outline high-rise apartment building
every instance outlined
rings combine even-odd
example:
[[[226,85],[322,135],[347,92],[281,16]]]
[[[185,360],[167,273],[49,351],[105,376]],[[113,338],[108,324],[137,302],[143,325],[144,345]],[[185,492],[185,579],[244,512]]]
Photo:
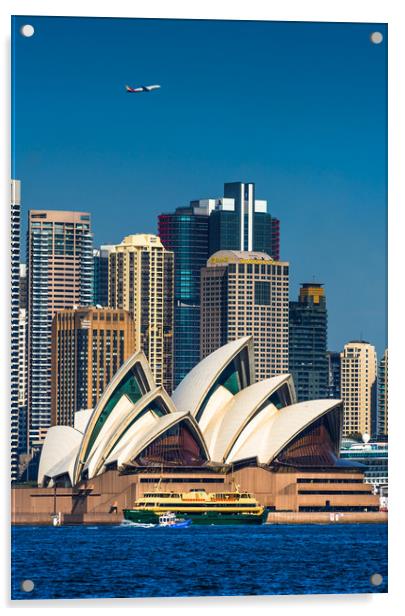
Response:
[[[114,247],[111,245],[103,245],[99,248],[93,250],[93,303],[95,306],[99,305],[104,307],[108,306],[108,258],[109,254]]]
[[[328,371],[328,398],[336,399],[340,399],[341,395],[341,388],[340,384],[341,372],[341,361],[340,352],[327,351]]]
[[[18,364],[18,405],[19,427],[19,432],[18,453],[22,454],[26,453],[28,448],[27,437],[27,381],[28,377],[27,362],[27,335],[28,317],[26,308],[20,308],[19,313],[19,327],[18,350],[19,361]]]
[[[228,342],[249,335],[253,335],[255,357],[256,375],[258,380],[288,372],[288,305],[289,263],[275,261],[265,253],[241,251],[219,251],[210,257],[201,274],[201,354],[202,358]]]
[[[303,283],[300,289],[298,301],[291,301],[289,307],[289,370],[293,376],[298,400],[303,401],[328,397],[328,362],[326,354],[327,350],[327,314],[325,294],[323,284],[311,283]]]
[[[16,480],[18,472],[19,428],[19,320],[20,268],[20,245],[21,223],[21,184],[19,180],[12,179],[11,182],[11,208],[10,212],[11,234],[11,312],[10,318],[11,322],[11,334],[10,345],[11,349],[10,366],[11,370],[10,395],[11,444],[11,480]]]
[[[378,435],[384,436],[388,436],[388,350],[387,348],[379,362],[378,369],[378,420],[377,431]]]
[[[19,293],[20,308],[19,313],[19,384],[18,388],[19,394],[19,398],[18,402],[19,408],[19,440],[18,449],[19,455],[24,455],[28,452],[27,425],[27,414],[28,410],[27,403],[28,381],[28,362],[27,345],[28,323],[28,319],[27,274],[27,268],[25,263],[20,263],[20,275],[19,282],[20,286]]]
[[[25,263],[21,263],[19,269],[20,274],[19,277],[19,305],[20,309],[27,309],[27,268]]]
[[[52,325],[52,425],[74,425],[74,413],[80,410],[95,407],[103,392],[114,375],[121,366],[135,352],[135,339],[134,322],[131,315],[126,311],[121,309],[86,307],[59,311],[55,314]]]
[[[175,254],[174,269],[174,348],[173,387],[177,386],[186,375],[200,360],[200,271],[206,264],[208,257],[208,208],[193,206],[176,209],[173,214],[161,214],[158,219],[158,233],[163,245]]]
[[[173,383],[173,304],[174,282],[174,257],[173,252],[166,250],[159,238],[155,235],[140,234],[127,236],[120,244],[115,246],[109,255],[109,306],[121,308],[129,311],[133,317],[135,325],[135,348],[144,350],[157,384],[163,385],[170,394]]]
[[[351,341],[345,345],[341,357],[341,397],[344,403],[344,413],[343,436],[372,434],[373,423],[376,412],[376,387],[377,363],[375,347],[364,341]]]
[[[93,276],[92,241],[90,214],[86,212],[32,210],[29,212],[27,257],[28,263],[28,420],[29,442],[31,449],[41,445],[51,422],[51,338],[52,320],[56,312],[77,305],[85,306],[92,304],[92,280]]]

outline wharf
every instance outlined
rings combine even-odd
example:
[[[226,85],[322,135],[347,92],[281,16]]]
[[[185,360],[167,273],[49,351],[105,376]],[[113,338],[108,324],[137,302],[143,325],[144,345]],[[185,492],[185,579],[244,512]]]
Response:
[[[323,512],[269,512],[267,519],[266,524],[337,524],[362,523],[387,523],[388,519],[388,512],[337,512],[333,513]],[[114,525],[119,524],[124,520],[122,512],[118,512],[114,513],[105,513],[101,512],[77,514],[65,513],[60,514],[62,525]],[[13,513],[11,522],[15,525],[52,525],[52,518],[49,513]]]

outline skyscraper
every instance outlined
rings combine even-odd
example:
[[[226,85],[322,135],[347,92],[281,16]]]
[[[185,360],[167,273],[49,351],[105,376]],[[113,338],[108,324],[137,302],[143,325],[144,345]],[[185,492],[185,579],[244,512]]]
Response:
[[[384,436],[388,436],[388,349],[386,349],[379,362],[378,369],[378,420],[377,431],[378,435]]]
[[[19,305],[20,309],[27,309],[27,269],[26,264],[20,262],[19,271],[20,272],[19,279]]]
[[[345,345],[341,357],[341,397],[344,402],[343,436],[372,434],[373,422],[376,410],[376,381],[377,363],[375,347],[364,341],[351,341]]]
[[[300,289],[298,301],[291,301],[289,311],[289,371],[293,374],[298,400],[303,401],[328,397],[328,362],[326,354],[327,348],[327,316],[325,292],[322,284],[312,283],[303,283]]]
[[[29,441],[31,449],[41,445],[51,422],[51,334],[52,320],[56,311],[79,305],[84,306],[91,304],[93,271],[92,254],[92,239],[90,223],[90,214],[85,212],[32,210],[29,212],[27,253],[28,265],[28,419]]]
[[[288,301],[289,263],[273,261],[269,255],[257,252],[237,251],[219,251],[210,257],[206,266],[201,273],[201,354],[202,358],[228,342],[249,335],[253,336],[255,356],[256,376],[258,380],[288,372]]]
[[[157,236],[144,234],[126,236],[121,244],[115,246],[109,254],[109,306],[126,309],[132,314],[135,324],[135,348],[144,351],[158,385],[163,385],[170,394],[172,390],[173,378],[173,303],[174,281],[174,252],[167,251]]]
[[[200,271],[206,264],[208,257],[208,208],[193,206],[176,209],[173,214],[161,214],[158,219],[158,233],[163,245],[175,254],[174,267],[174,380],[173,386],[176,387],[185,376],[200,361]]]
[[[200,271],[206,264],[208,257],[216,251],[227,249],[263,251],[279,259],[280,242],[279,237],[279,221],[271,216],[267,211],[267,201],[255,200],[255,185],[237,182],[224,185],[224,197],[195,200],[190,202],[190,206],[177,208],[174,213],[162,213],[158,219],[158,233],[165,248],[174,252],[175,259],[174,307],[174,387],[178,384],[191,369],[198,363],[200,355]]]
[[[18,472],[19,425],[19,315],[20,275],[19,271],[20,267],[20,244],[21,222],[21,185],[19,180],[12,179],[11,182],[11,208],[10,212],[11,216],[10,220],[11,226],[11,336],[10,344],[11,350],[11,355],[10,359],[11,367],[10,397],[11,435],[11,480],[16,480]]]
[[[113,247],[112,245],[103,245],[99,248],[93,250],[93,303],[95,306],[100,305],[104,307],[108,306],[108,257]]]
[[[52,425],[74,425],[74,413],[80,410],[95,407],[103,392],[114,375],[121,366],[135,352],[135,341],[134,322],[131,315],[126,311],[121,309],[85,307],[59,311],[55,314],[52,325]]]
[[[19,428],[18,453],[22,454],[26,453],[28,448],[27,435],[27,381],[28,377],[27,360],[27,333],[28,317],[26,308],[20,308],[19,313],[19,329],[18,352],[19,357],[18,368],[18,406]]]
[[[266,252],[276,260],[280,259],[280,221],[274,218],[267,212],[267,201],[255,199],[255,183],[232,182],[224,184],[224,197],[219,199],[206,199],[198,201],[192,201],[190,205],[200,205],[209,209],[209,256],[220,250],[232,250]]]
[[[19,282],[20,286],[19,293],[19,300],[20,304],[19,315],[19,383],[18,387],[19,423],[19,443],[18,447],[19,455],[27,454],[28,450],[27,429],[27,415],[28,369],[27,338],[28,331],[27,290],[27,269],[26,264],[20,262],[20,273]]]
[[[340,399],[341,395],[341,388],[340,384],[341,372],[341,363],[340,352],[327,351],[328,371],[328,398],[336,399]]]

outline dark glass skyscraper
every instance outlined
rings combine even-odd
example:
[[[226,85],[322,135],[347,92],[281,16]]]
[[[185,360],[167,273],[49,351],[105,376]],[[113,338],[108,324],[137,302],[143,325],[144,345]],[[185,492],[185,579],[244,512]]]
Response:
[[[274,260],[279,260],[280,256],[279,235],[279,220],[272,217],[267,211],[267,201],[255,199],[255,185],[251,183],[224,183],[224,195],[223,199],[209,200],[214,202],[215,206],[209,217],[209,256],[220,250],[234,250],[263,252],[270,255]]]
[[[328,362],[326,354],[327,346],[327,315],[325,295],[323,285],[314,283],[305,283],[301,287],[298,301],[291,301],[289,315],[289,371],[293,374],[298,400],[303,401],[328,397]]]
[[[158,233],[165,248],[175,253],[174,296],[174,388],[184,377],[200,361],[200,269],[206,265],[208,254],[208,211],[204,208],[191,206],[177,209],[173,214],[161,214],[158,218]]]
[[[200,360],[200,269],[206,266],[208,257],[220,250],[235,250],[263,252],[271,256],[275,260],[279,260],[279,221],[271,216],[267,211],[267,201],[255,199],[255,184],[236,182],[224,184],[224,196],[220,198],[211,198],[191,201],[189,207],[180,207],[173,213],[161,214],[158,219],[158,233],[164,246],[175,253],[175,270],[174,347],[174,388]]]
[[[93,249],[93,303],[95,306],[100,305],[104,307],[108,307],[108,258],[109,254],[114,247],[110,245],[103,245],[98,249]]]

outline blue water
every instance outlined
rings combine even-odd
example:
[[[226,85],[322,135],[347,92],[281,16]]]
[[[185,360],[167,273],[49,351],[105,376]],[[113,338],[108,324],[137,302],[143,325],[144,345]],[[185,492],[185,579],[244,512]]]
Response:
[[[132,525],[112,526],[12,527],[12,599],[181,596],[298,594],[319,593],[356,593],[387,592],[387,524],[351,524],[347,525],[267,525],[255,527],[227,526],[192,526],[185,529],[143,528]],[[26,579],[32,580],[35,585],[33,592],[22,592],[20,585]],[[371,584],[370,577],[376,573],[383,575],[383,583],[377,587]]]

